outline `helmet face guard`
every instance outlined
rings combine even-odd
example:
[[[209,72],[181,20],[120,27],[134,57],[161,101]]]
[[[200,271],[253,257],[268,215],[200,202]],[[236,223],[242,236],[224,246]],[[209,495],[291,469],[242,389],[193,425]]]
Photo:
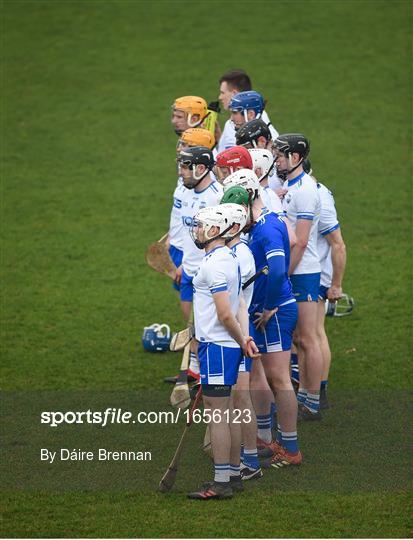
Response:
[[[180,152],[177,158],[178,165],[184,165],[191,171],[192,181],[188,181],[188,179],[183,178],[183,184],[189,189],[194,189],[209,173],[212,169],[214,164],[214,159],[211,150],[206,147],[200,146],[194,146]],[[197,174],[196,169],[198,165],[202,165],[205,167],[205,171],[201,174]]]
[[[195,128],[201,125],[201,124],[208,115],[207,104],[205,100],[201,97],[197,96],[183,96],[175,100],[172,106],[172,110],[178,110],[183,112],[187,114],[187,123],[190,128]],[[194,115],[200,117],[193,120]]]
[[[218,239],[223,238],[223,239],[227,238],[226,235],[236,223],[232,223],[229,225],[221,232],[217,235],[212,237],[209,236],[209,231],[215,224],[210,224],[203,220],[194,218],[190,231],[190,235],[195,244],[198,249],[205,249],[206,246],[212,242]],[[198,239],[198,229],[201,227],[204,233],[205,239],[202,241]],[[216,226],[220,225],[215,225]]]
[[[264,109],[264,100],[262,96],[257,91],[248,91],[240,92],[234,95],[229,105],[229,110],[236,112],[243,112],[246,124],[248,121],[248,110],[252,110],[255,112],[256,118],[260,118],[261,115]]]
[[[240,186],[234,186],[228,189],[224,194],[221,200],[221,204],[229,203],[238,205],[243,208],[245,208],[245,222],[239,230],[235,236],[248,231],[251,227],[253,223],[252,204],[252,194],[244,188]]]
[[[191,161],[179,160],[179,164],[189,167],[187,168],[191,171],[192,177],[192,181],[188,181],[188,178],[183,178],[183,183],[185,187],[189,189],[193,189],[206,177],[209,172],[207,168],[203,174],[197,175],[196,170],[197,164],[195,164]]]
[[[336,302],[332,302],[328,300],[325,303],[325,310],[326,316],[331,317],[340,317],[347,316],[351,314],[355,306],[355,302],[353,298],[347,294],[343,293],[340,299]]]
[[[273,150],[278,152],[286,157],[288,162],[288,168],[282,169],[276,164],[276,168],[278,176],[285,177],[293,172],[299,167],[308,156],[310,149],[310,144],[308,140],[304,135],[297,133],[290,134],[279,135],[273,144]],[[292,157],[295,152],[300,156],[300,161],[295,165],[293,165]],[[279,156],[275,155],[276,163]]]
[[[200,210],[194,218],[190,232],[191,237],[195,244],[199,249],[203,249],[213,241],[220,239],[231,239],[239,233],[237,232],[230,234],[229,231],[237,224],[244,226],[245,213],[236,205],[226,203],[212,207],[208,207]],[[213,227],[217,227],[220,232],[212,237],[210,232]],[[200,230],[204,231],[202,240],[198,236]],[[234,218],[234,212],[238,213]]]
[[[161,324],[155,323],[148,327],[145,327],[143,332],[142,339],[142,344],[145,350],[151,352],[163,352],[169,350],[170,342],[171,341],[170,328],[167,324]]]

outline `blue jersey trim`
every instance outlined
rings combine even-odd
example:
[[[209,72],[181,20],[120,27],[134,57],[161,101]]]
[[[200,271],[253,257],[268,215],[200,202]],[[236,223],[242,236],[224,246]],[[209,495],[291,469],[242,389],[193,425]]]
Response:
[[[227,291],[228,289],[227,285],[224,285],[216,287],[210,289],[210,291],[213,295],[214,294],[218,292]]]
[[[300,181],[305,174],[305,172],[303,172],[295,178],[291,180],[288,180],[288,187],[290,187],[294,185],[295,184]]]
[[[286,257],[285,256],[285,255],[284,251],[280,251],[282,252],[275,252],[268,255],[267,253],[267,260],[268,260],[273,257],[278,256]]]
[[[321,235],[324,236],[328,235],[329,234],[335,230],[339,229],[340,228],[340,224],[338,222],[336,225],[328,229],[321,232]]]

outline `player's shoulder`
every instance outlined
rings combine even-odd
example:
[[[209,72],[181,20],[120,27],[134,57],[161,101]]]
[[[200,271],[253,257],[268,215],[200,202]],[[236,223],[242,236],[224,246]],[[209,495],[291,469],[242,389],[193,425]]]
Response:
[[[319,190],[318,190],[316,182],[312,177],[305,173],[302,174],[304,175],[300,175],[293,183],[288,186],[288,189],[290,196],[286,196],[286,202],[295,201],[293,200],[304,202],[302,201],[306,201],[319,200],[320,198]]]
[[[317,187],[320,197],[328,200],[331,199],[335,200],[334,199],[334,197],[332,191],[325,185],[320,182],[317,181]]]
[[[198,197],[208,202],[208,204],[212,205],[216,204],[216,199],[222,196],[223,190],[222,186],[218,182],[213,180],[205,188],[200,191],[195,192]]]
[[[299,182],[299,188],[303,191],[305,191],[314,193],[318,191],[316,182],[313,177],[312,177],[306,173],[304,173]]]
[[[223,194],[223,187],[220,183],[215,180],[213,180],[209,186],[209,187],[213,193],[218,194]]]
[[[236,257],[232,250],[226,246],[220,246],[213,249],[205,255],[204,260],[207,265],[211,267],[215,265],[222,264],[224,265],[228,263],[228,261],[236,260]]]
[[[234,253],[238,256],[253,256],[250,248],[246,242],[242,240],[240,240],[238,244],[235,245],[233,249]]]
[[[254,228],[254,232],[256,232],[256,236],[264,236],[270,234],[274,229],[282,229],[285,225],[283,219],[274,212],[267,212],[258,219]]]

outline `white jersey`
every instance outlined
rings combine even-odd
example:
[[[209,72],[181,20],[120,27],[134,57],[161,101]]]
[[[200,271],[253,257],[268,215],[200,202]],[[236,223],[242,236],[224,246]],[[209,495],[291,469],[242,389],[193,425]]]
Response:
[[[170,244],[181,250],[183,246],[182,240],[183,226],[181,215],[182,199],[186,191],[189,191],[183,184],[181,177],[179,177],[173,196],[173,205],[170,216],[169,237]]]
[[[218,143],[217,152],[219,153],[226,149],[230,148],[236,145],[235,132],[235,127],[233,122],[229,118],[226,122],[220,138]],[[277,138],[279,134],[275,128],[271,123],[269,118],[265,110],[264,110],[261,116],[262,120],[267,124],[271,132],[271,136],[273,140]]]
[[[321,206],[321,211],[320,220],[318,226],[318,244],[317,244],[321,268],[321,273],[320,284],[328,288],[331,287],[333,270],[331,255],[331,248],[326,238],[327,235],[340,227],[337,217],[334,198],[332,193],[327,187],[320,183],[317,183],[318,192],[320,196]]]
[[[249,247],[242,241],[238,241],[240,242],[236,244],[230,249],[235,253],[239,263],[240,267],[241,277],[241,282],[243,286],[249,279],[255,275],[256,269],[254,257]],[[248,309],[250,305],[253,293],[254,284],[250,284],[243,292],[243,295]]]
[[[218,344],[227,347],[239,347],[238,343],[233,339],[218,318],[213,296],[217,292],[228,291],[229,299],[232,313],[236,316],[239,306],[239,296],[241,288],[241,280],[240,267],[236,256],[226,245],[215,248],[203,257],[198,271],[193,280],[194,294],[194,308],[195,336],[198,341]]]
[[[223,194],[223,188],[218,182],[213,182],[206,188],[198,193],[195,189],[187,189],[182,199],[181,215],[181,219],[183,226],[182,233],[183,259],[182,261],[183,269],[187,275],[194,276],[197,271],[205,253],[203,250],[197,248],[190,234],[191,229],[193,225],[193,219],[200,209],[219,204]]]
[[[284,186],[288,191],[283,200],[283,207],[295,231],[298,219],[312,220],[312,223],[307,246],[300,261],[292,274],[307,274],[320,272],[320,265],[317,247],[318,233],[318,225],[320,217],[321,207],[320,197],[318,191],[316,183],[309,175],[304,172],[292,180],[284,182]]]
[[[281,200],[269,186],[261,188],[260,193],[261,198],[265,206],[270,212],[274,212],[278,215],[284,215],[284,211]]]

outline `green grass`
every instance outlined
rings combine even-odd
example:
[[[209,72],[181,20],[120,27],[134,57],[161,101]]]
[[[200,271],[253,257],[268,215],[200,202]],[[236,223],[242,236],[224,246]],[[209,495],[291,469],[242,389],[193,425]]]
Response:
[[[409,535],[409,467],[405,446],[409,429],[397,400],[398,392],[411,388],[410,352],[411,208],[411,43],[412,5],[407,1],[363,1],[231,2],[45,1],[1,1],[2,120],[1,221],[2,252],[1,369],[3,390],[157,390],[167,405],[169,390],[161,379],[177,370],[178,356],[145,354],[140,344],[141,328],[153,322],[167,322],[176,330],[183,325],[176,297],[166,279],[145,266],[144,247],[166,231],[176,175],[173,160],[176,140],[169,126],[170,105],[178,95],[199,94],[210,100],[216,97],[218,76],[229,67],[244,67],[267,99],[270,117],[280,132],[302,131],[311,139],[311,160],[317,177],[334,191],[349,255],[344,288],[354,296],[358,306],[351,317],[327,322],[334,356],[330,392],[340,406],[328,413],[319,434],[306,427],[301,430],[301,443],[308,460],[299,477],[267,475],[263,483],[230,502],[202,506],[185,501],[184,493],[191,481],[191,458],[206,472],[209,466],[197,452],[187,459],[177,492],[165,498],[146,487],[126,491],[58,492],[8,490],[4,495],[3,531],[6,536],[199,537],[286,537],[401,537]],[[170,458],[177,435],[174,431],[154,467],[154,486]],[[359,479],[352,492],[347,473]],[[386,422],[378,420],[383,408]],[[348,403],[354,407],[342,416]]]

